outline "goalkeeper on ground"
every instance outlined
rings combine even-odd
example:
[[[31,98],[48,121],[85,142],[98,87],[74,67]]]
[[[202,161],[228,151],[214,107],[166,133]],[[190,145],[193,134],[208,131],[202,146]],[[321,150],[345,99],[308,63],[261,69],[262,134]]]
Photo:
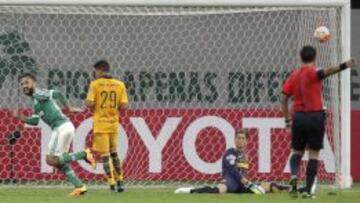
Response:
[[[263,194],[273,192],[285,191],[289,191],[290,187],[278,184],[273,182],[269,183],[263,183],[260,185],[252,182],[247,179],[247,172],[249,168],[249,164],[248,159],[246,152],[246,148],[248,136],[249,136],[248,131],[244,129],[239,129],[235,134],[235,148],[231,148],[226,151],[223,156],[222,161],[222,182],[215,187],[209,187],[209,186],[198,188],[180,188],[174,191],[176,194],[183,193],[244,193]]]
[[[79,112],[82,110],[72,106],[68,100],[60,91],[49,89],[41,89],[36,87],[36,79],[34,75],[30,73],[26,73],[20,76],[19,81],[24,94],[32,98],[34,111],[31,117],[26,117],[17,110],[13,111],[12,115],[29,125],[37,125],[41,119],[45,123],[51,127],[52,131],[50,142],[48,143],[49,152],[46,156],[46,161],[49,165],[59,169],[62,173],[75,187],[74,191],[69,194],[71,196],[78,196],[83,194],[88,191],[82,182],[76,175],[70,165],[71,162],[77,160],[84,160],[90,164],[93,168],[97,167],[95,161],[89,149],[75,153],[68,153],[72,140],[75,134],[75,129],[71,121],[63,114],[58,105],[57,100],[72,113]]]

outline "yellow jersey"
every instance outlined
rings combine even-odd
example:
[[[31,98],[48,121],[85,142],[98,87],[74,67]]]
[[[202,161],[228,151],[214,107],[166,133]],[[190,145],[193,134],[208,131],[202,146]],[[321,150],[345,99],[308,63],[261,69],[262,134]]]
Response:
[[[87,96],[87,100],[95,102],[95,106],[93,120],[93,133],[116,133],[116,135],[118,131],[119,119],[119,109],[120,105],[128,103],[128,98],[125,84],[121,81],[112,78],[106,77],[102,77],[91,82]]]

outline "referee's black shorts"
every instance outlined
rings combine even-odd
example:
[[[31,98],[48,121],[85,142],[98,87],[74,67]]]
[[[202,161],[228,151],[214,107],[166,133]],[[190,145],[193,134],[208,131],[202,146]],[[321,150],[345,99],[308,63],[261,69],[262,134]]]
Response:
[[[326,116],[324,112],[295,112],[293,116],[292,135],[292,149],[303,151],[307,147],[312,150],[319,150],[323,148],[323,144],[325,129],[325,124]]]

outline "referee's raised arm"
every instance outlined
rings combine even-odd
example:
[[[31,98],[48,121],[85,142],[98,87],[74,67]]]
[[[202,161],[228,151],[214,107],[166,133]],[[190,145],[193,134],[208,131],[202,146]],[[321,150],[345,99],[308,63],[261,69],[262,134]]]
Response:
[[[322,79],[326,78],[337,73],[341,72],[341,71],[346,69],[349,68],[353,67],[355,65],[355,61],[354,59],[350,59],[350,60],[344,62],[339,65],[335,66],[332,66],[328,68],[323,70],[323,74],[324,72]]]

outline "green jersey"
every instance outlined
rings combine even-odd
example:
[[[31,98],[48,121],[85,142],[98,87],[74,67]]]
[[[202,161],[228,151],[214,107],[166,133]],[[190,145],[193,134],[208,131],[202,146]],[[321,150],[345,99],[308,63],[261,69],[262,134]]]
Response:
[[[41,119],[53,129],[57,128],[64,123],[68,122],[69,120],[62,112],[60,108],[56,102],[58,100],[64,106],[68,104],[67,98],[59,91],[50,89],[51,90],[43,89],[35,89],[32,97],[33,103],[33,115],[26,119],[25,123],[31,125],[37,125]]]

